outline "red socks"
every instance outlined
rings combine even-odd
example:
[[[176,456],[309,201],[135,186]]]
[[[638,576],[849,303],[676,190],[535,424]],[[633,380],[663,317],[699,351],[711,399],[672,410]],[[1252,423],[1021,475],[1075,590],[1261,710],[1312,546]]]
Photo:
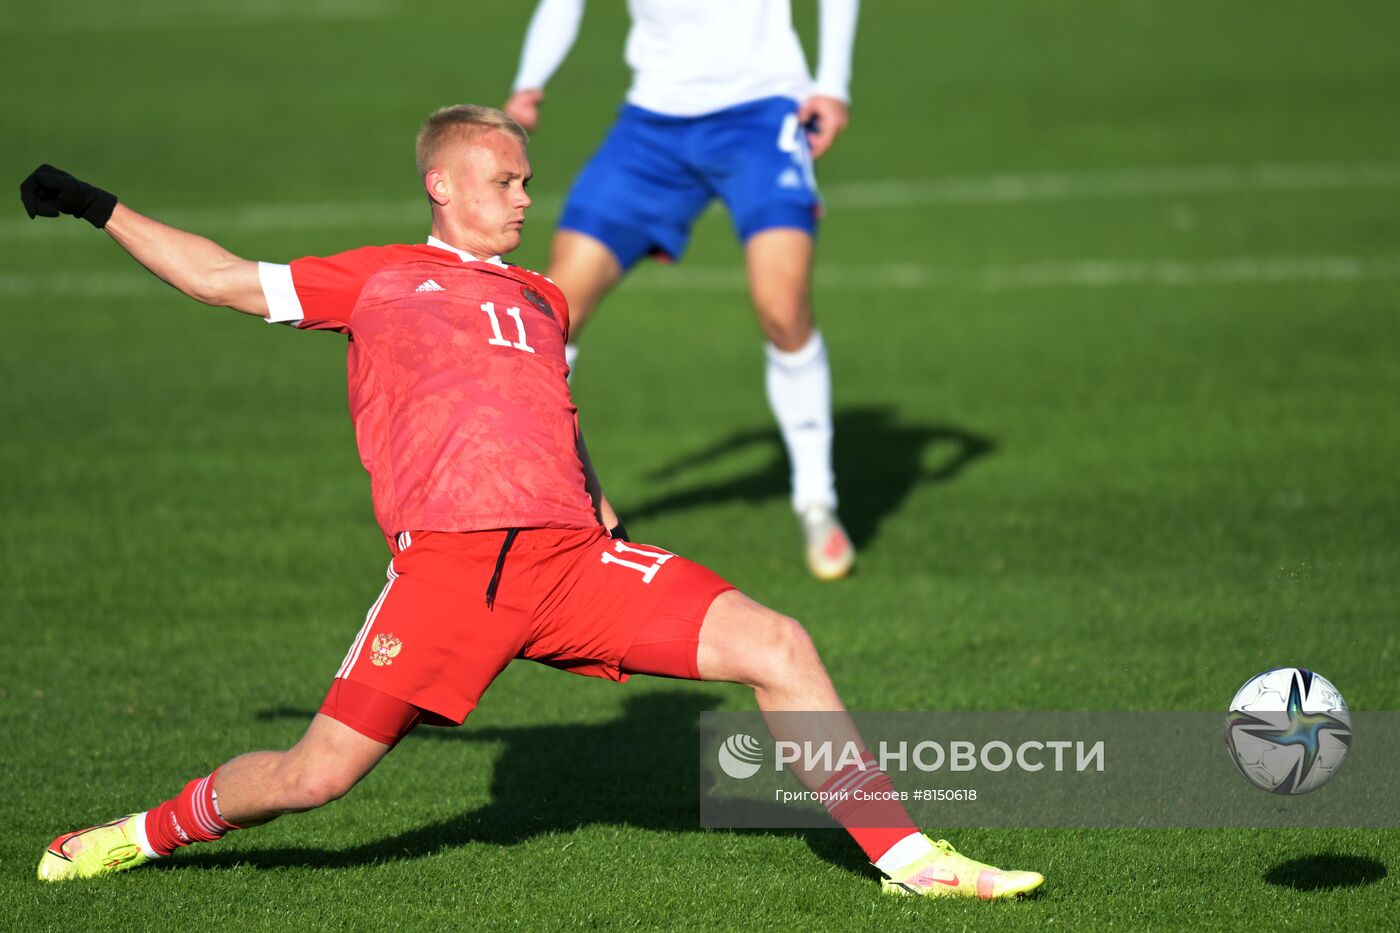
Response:
[[[874,756],[866,750],[859,765],[850,765],[824,783],[819,789],[824,803],[831,815],[854,839],[872,863],[876,862],[896,844],[911,835],[919,833],[904,805],[898,798],[888,775],[876,766]]]
[[[876,766],[874,756],[866,751],[861,763],[849,765],[818,788],[829,813],[854,839],[872,863],[876,862],[896,844],[919,831],[898,798],[888,775]],[[224,820],[219,812],[214,786],[216,771],[208,776],[190,781],[178,795],[145,812],[144,829],[148,844],[157,855],[166,856],[178,848],[197,842],[215,841],[229,831],[241,828]]]
[[[160,856],[167,856],[177,848],[200,842],[214,841],[222,837],[227,831],[240,828],[223,820],[218,810],[214,784],[216,772],[206,777],[190,781],[177,796],[147,811],[144,825],[146,836],[151,849]]]

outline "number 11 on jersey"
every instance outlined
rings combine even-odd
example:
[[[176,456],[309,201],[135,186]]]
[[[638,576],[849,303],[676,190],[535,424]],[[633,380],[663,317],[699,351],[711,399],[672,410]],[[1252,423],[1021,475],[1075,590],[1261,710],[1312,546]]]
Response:
[[[528,345],[520,308],[514,307],[506,309],[506,313],[515,321],[517,327],[518,339],[512,342],[504,338],[494,305],[491,301],[481,304],[481,310],[487,314],[490,320],[493,333],[493,337],[488,340],[488,344],[495,346],[506,346],[527,352],[534,353],[535,349]]]

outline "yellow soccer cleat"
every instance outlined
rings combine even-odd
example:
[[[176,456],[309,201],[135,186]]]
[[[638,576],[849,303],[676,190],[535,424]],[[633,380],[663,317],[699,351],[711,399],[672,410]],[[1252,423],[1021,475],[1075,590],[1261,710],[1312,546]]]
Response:
[[[932,843],[933,851],[899,872],[897,876],[881,880],[882,892],[902,896],[914,895],[934,897],[947,896],[975,897],[985,900],[1008,899],[1033,893],[1044,883],[1044,877],[1038,873],[1022,871],[1004,871],[961,855],[944,839]]]
[[[139,866],[150,860],[138,838],[138,823],[145,814],[133,814],[113,821],[60,835],[47,848],[38,866],[37,875],[40,880],[49,882],[98,876]]]
[[[855,550],[846,531],[832,509],[822,505],[812,505],[805,509],[800,516],[806,559],[810,572],[819,579],[827,581],[839,579],[850,573],[855,560]]]

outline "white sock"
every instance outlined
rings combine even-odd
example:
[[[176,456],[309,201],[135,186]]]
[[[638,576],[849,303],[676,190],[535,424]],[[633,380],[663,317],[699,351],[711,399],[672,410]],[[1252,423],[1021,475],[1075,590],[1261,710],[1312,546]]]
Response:
[[[888,876],[892,877],[932,851],[932,845],[924,834],[917,832],[913,832],[893,846],[875,862],[875,867]]]
[[[824,344],[820,332],[814,331],[808,342],[795,352],[785,352],[770,343],[765,345],[766,363],[765,383],[769,403],[780,428],[791,466],[792,504],[797,513],[814,504],[835,508],[837,502],[831,453],[833,432],[830,396],[830,371]]]
[[[134,831],[139,846],[144,854],[149,858],[153,859],[162,857],[151,846],[144,828],[147,813],[144,811],[134,817],[135,822]]]

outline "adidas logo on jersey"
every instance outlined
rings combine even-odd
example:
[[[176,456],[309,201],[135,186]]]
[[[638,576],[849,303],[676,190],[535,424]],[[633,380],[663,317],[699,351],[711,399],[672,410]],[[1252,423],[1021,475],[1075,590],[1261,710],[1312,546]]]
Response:
[[[777,180],[778,186],[782,188],[803,188],[804,184],[801,176],[797,170],[793,168],[786,168],[779,176]]]
[[[419,285],[415,288],[415,292],[421,293],[426,292],[432,292],[445,291],[445,289],[433,280],[429,279]]]

